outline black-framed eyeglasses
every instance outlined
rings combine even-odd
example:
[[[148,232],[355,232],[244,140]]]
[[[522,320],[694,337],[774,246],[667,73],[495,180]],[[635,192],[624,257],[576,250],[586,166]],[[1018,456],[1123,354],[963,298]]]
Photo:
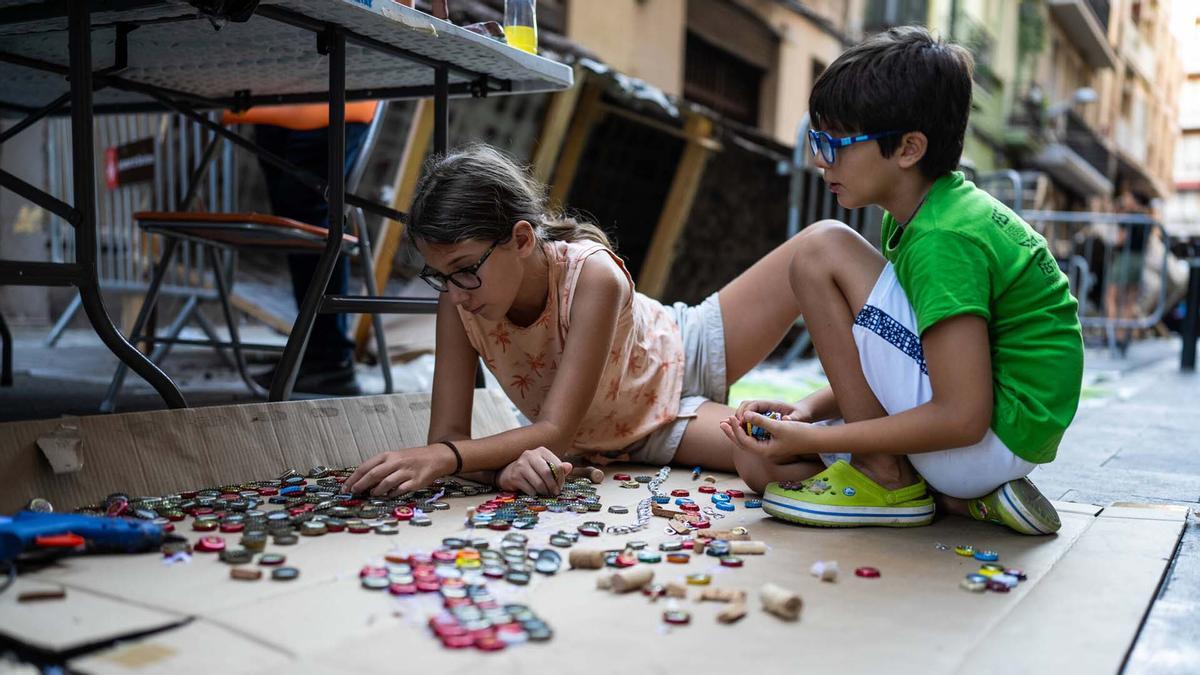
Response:
[[[811,151],[814,157],[819,156],[823,158],[827,164],[833,165],[836,161],[836,152],[838,148],[843,148],[856,143],[879,139],[901,133],[897,131],[891,131],[863,134],[844,137],[835,137],[824,131],[809,130],[808,134]]]
[[[507,241],[508,237],[494,241],[476,263],[461,268],[447,275],[442,274],[425,266],[418,276],[437,291],[444,293],[449,290],[449,282],[464,290],[471,290],[478,289],[483,283],[477,273],[497,246]]]

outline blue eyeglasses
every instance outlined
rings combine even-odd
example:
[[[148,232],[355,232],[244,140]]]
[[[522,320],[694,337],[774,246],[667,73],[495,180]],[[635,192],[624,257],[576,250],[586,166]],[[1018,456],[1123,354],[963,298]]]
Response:
[[[836,152],[838,148],[843,148],[856,143],[874,140],[902,133],[898,131],[891,131],[865,134],[843,137],[835,137],[823,131],[808,130],[810,147],[814,157],[821,156],[830,166],[836,162]]]

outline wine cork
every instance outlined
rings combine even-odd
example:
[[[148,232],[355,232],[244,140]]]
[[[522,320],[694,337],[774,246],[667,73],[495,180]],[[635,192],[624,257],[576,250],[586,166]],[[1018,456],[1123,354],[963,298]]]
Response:
[[[718,613],[717,618],[718,622],[724,624],[730,624],[739,620],[745,616],[747,611],[745,602],[734,602]]]
[[[708,587],[703,589],[699,597],[699,601],[709,601],[745,604],[746,595],[745,591],[738,589],[725,589],[714,587]]]
[[[602,573],[596,577],[596,586],[597,590],[611,590],[612,586],[612,580],[614,575],[611,573]]]
[[[772,583],[767,583],[760,590],[760,596],[765,610],[785,620],[792,621],[798,619],[802,605],[802,601],[798,594]]]
[[[605,552],[601,550],[574,549],[570,551],[569,558],[570,567],[574,569],[602,569],[605,564]]]
[[[230,569],[230,576],[232,579],[245,580],[259,580],[262,576],[262,571],[258,569],[238,567],[234,567]]]
[[[687,587],[681,584],[675,583],[668,583],[665,588],[665,595],[670,598],[677,598],[679,599],[686,598],[687,594]]]
[[[598,484],[604,481],[604,474],[602,470],[592,466],[581,465],[575,466],[569,474],[569,477],[574,478],[584,477],[594,484]]]
[[[708,530],[703,536],[708,539],[731,541],[747,541],[751,539],[748,531],[721,530]]]
[[[837,561],[816,561],[810,569],[811,575],[817,577],[823,581],[831,582],[835,582],[837,578],[839,570]]]
[[[766,544],[761,541],[730,541],[730,553],[734,555],[758,555],[765,554],[767,550]]]
[[[652,569],[648,566],[640,565],[623,570],[614,574],[612,580],[612,590],[617,593],[624,593],[640,589],[649,583],[653,578],[654,574]]]

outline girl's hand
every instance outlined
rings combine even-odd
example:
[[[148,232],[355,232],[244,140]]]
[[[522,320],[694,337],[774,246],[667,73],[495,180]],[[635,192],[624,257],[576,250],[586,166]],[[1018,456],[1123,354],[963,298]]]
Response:
[[[813,416],[807,405],[802,402],[795,404],[777,401],[757,400],[741,402],[733,415],[744,426],[747,412],[765,413],[770,412],[780,412],[786,420],[796,421],[811,422]]]
[[[729,439],[741,448],[754,453],[776,464],[794,463],[799,455],[813,454],[819,451],[813,442],[811,430],[812,425],[807,423],[790,419],[776,420],[753,411],[748,410],[740,417],[732,416],[721,422],[720,427]],[[769,440],[758,440],[748,434],[745,427],[746,422],[766,430],[770,435]],[[776,407],[767,410],[778,410]]]
[[[433,481],[454,471],[456,464],[454,455],[449,448],[441,444],[381,453],[361,464],[342,486],[344,491],[353,494],[369,493],[373,496],[388,496],[416,490],[430,485]]]
[[[560,462],[557,456],[546,447],[539,447],[526,451],[516,460],[501,470],[497,478],[497,486],[503,490],[517,491],[530,495],[558,495],[573,468],[570,462]]]

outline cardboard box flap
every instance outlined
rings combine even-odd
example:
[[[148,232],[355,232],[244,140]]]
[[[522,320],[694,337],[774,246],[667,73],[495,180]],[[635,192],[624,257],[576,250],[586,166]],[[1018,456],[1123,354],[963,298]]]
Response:
[[[62,512],[100,501],[108,494],[119,491],[135,495],[161,495],[188,489],[272,478],[291,468],[304,471],[318,465],[342,467],[355,465],[379,452],[426,444],[430,401],[429,394],[397,394],[335,399],[266,403],[82,417],[76,419],[86,460],[79,472],[55,475],[37,445],[37,439],[60,427],[59,419],[0,424],[0,475],[4,476],[0,499],[0,513],[18,510],[33,497],[47,498]],[[494,434],[518,426],[507,401],[494,391],[476,390],[472,419],[474,437]]]

